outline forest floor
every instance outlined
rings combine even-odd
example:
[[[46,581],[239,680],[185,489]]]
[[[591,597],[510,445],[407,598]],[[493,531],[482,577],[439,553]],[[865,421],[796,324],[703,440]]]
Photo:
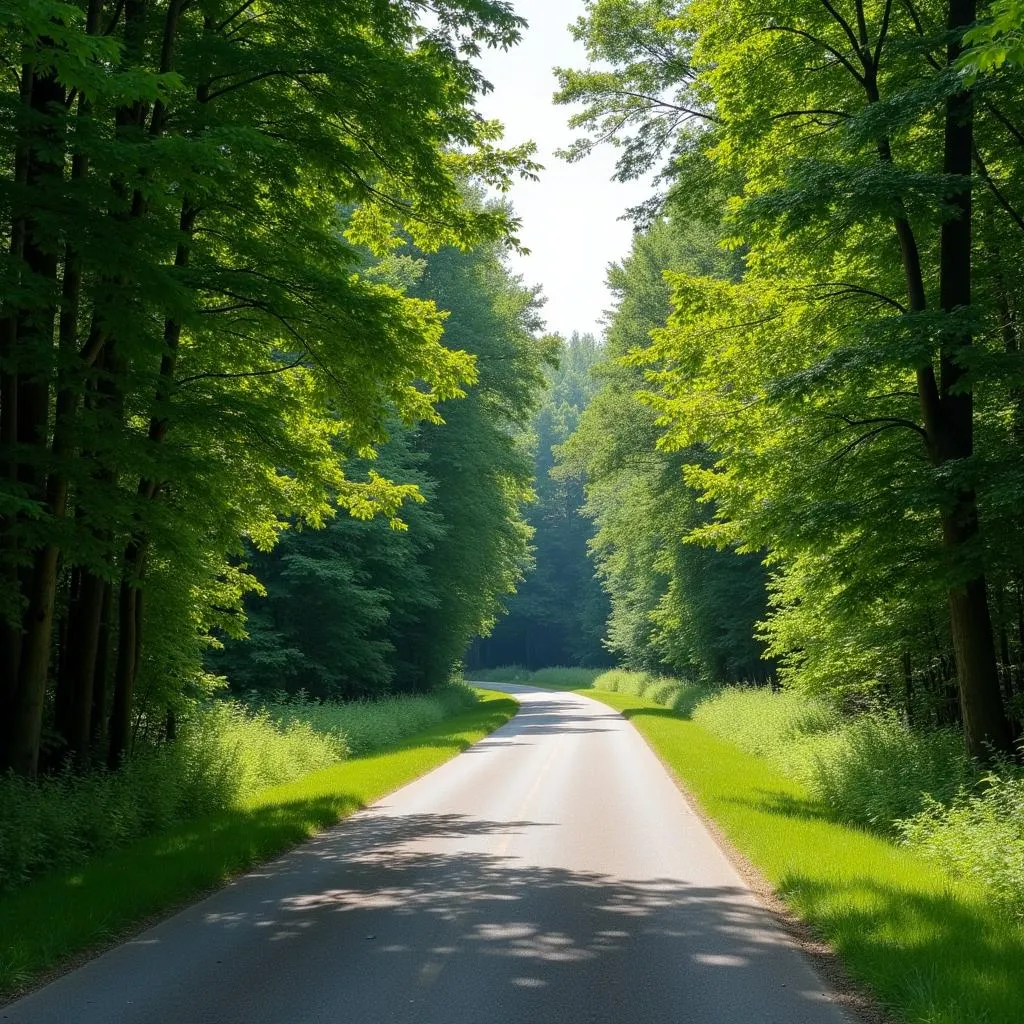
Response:
[[[102,948],[119,943],[142,926],[217,887],[234,876],[303,841],[453,757],[510,719],[517,709],[516,702],[501,694],[480,690],[480,704],[383,751],[351,759],[261,792],[236,807],[198,819],[92,860],[76,870],[44,876],[0,899],[0,998],[9,997],[72,966]]]

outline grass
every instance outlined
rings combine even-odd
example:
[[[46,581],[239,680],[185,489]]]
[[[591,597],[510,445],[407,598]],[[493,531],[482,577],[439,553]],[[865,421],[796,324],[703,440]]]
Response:
[[[33,783],[0,774],[0,896],[43,874],[72,869],[145,836],[161,834],[178,825],[212,813],[234,807],[258,793],[355,756],[388,747],[471,706],[476,698],[466,686],[449,686],[426,695],[394,697],[374,702],[322,703],[299,699],[279,700],[256,705],[233,700],[215,700],[199,706],[183,721],[177,741],[141,749],[120,771],[79,775],[69,770]]]
[[[516,712],[517,703],[501,694],[478,691],[480,701],[470,710],[435,725],[385,751],[345,761],[246,797],[238,804],[92,860],[75,871],[47,875],[0,899],[0,996],[9,996],[80,954],[124,936],[143,921],[188,902],[256,864],[287,849],[448,760],[508,720]]]
[[[466,679],[476,682],[496,682],[528,684],[566,689],[576,689],[590,686],[605,670],[579,667],[554,667],[533,671],[517,666],[502,666],[489,669],[477,669],[466,674]]]
[[[646,696],[589,688],[587,693],[625,714],[728,838],[763,874],[789,906],[833,947],[853,977],[868,987],[898,1018],[911,1024],[1019,1024],[1024,1003],[1024,932],[1014,918],[1002,912],[981,887],[953,878],[932,861],[876,833],[839,820],[836,809],[763,757],[742,751],[688,716],[693,706],[673,711]]]

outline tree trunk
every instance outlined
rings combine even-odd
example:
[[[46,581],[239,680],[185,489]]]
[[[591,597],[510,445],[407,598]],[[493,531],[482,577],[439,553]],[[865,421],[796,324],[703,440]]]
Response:
[[[59,257],[27,212],[23,253],[26,282],[40,293],[18,315],[17,332],[20,357],[28,357],[20,367],[17,390],[17,443],[41,454],[48,442],[54,323],[56,313],[55,290]],[[37,771],[50,655],[58,553],[54,546],[48,545],[34,554],[27,582],[17,681],[11,704],[10,741],[6,757],[7,765],[19,774],[33,777]],[[27,188],[58,188],[63,176],[63,159],[52,154],[59,141],[52,126],[44,120],[29,148],[26,181]],[[42,120],[52,115],[54,107],[64,104],[64,91],[53,72],[34,75],[29,107]],[[50,495],[41,459],[20,461],[17,475],[31,496],[48,507]]]
[[[114,673],[113,698],[110,719],[107,761],[109,769],[117,769],[122,765],[129,752],[132,731],[131,719],[137,657],[137,630],[138,624],[137,603],[139,591],[135,585],[132,572],[134,556],[129,550],[119,591],[118,610],[118,637],[117,656]]]
[[[960,705],[967,747],[972,757],[987,758],[994,752],[1012,752],[1012,735],[1003,707],[984,569],[978,556],[980,528],[974,488],[961,485],[950,496],[950,505],[942,510],[942,542],[953,570],[965,569],[965,577],[949,589],[950,623],[956,657]],[[966,89],[947,98],[944,137],[944,172],[961,180],[961,188],[948,200],[957,213],[942,224],[940,238],[940,306],[951,318],[971,307],[972,229],[973,97]],[[925,425],[936,467],[969,459],[973,454],[973,393],[964,385],[965,371],[961,357],[973,340],[968,328],[953,321],[941,338],[938,390],[925,396],[927,405],[937,403],[937,408],[926,409]],[[948,27],[951,33],[946,62],[952,67],[961,55],[960,36],[976,19],[976,0],[949,0]],[[934,374],[927,387],[934,388]]]
[[[94,688],[99,648],[102,607],[106,583],[92,573],[80,570],[75,573],[76,578],[68,611],[67,645],[68,655],[62,662],[59,680],[57,709],[61,713],[56,725],[77,765],[83,768],[89,764],[92,735]]]
[[[90,749],[95,760],[101,762],[105,760],[108,742],[109,667],[112,643],[113,589],[111,584],[96,577],[90,577],[98,586],[100,595],[98,620],[96,630],[96,654],[93,673]]]

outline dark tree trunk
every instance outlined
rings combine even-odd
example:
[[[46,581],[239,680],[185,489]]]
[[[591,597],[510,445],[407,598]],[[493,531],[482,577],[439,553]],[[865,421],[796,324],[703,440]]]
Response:
[[[968,752],[973,756],[986,759],[992,751],[1012,752],[1012,735],[1003,707],[984,569],[977,554],[980,529],[974,488],[960,485],[950,496],[949,505],[942,510],[942,542],[954,571],[963,571],[965,576],[949,589],[949,605],[951,629],[956,657],[960,706]],[[971,307],[972,227],[973,97],[966,89],[947,98],[944,137],[944,171],[963,183],[949,201],[957,214],[942,223],[940,239],[940,306],[951,318]],[[969,459],[973,454],[973,395],[966,383],[962,355],[973,344],[969,328],[954,323],[945,330],[941,343],[939,377],[936,394],[934,380],[926,382],[925,419],[933,461],[938,466]],[[960,35],[976,18],[976,0],[949,0],[948,25],[951,35],[947,53],[948,65],[953,65],[961,56]]]
[[[61,672],[58,683],[58,707],[62,714],[56,726],[64,738],[69,752],[81,768],[89,763],[92,738],[94,687],[99,649],[103,599],[106,588],[104,581],[93,574],[85,571],[78,571],[69,606],[67,635],[68,657],[62,659]]]
[[[113,586],[108,582],[93,576],[87,576],[97,587],[100,594],[98,618],[96,629],[96,654],[93,673],[90,748],[93,758],[98,762],[105,762],[108,743],[108,731],[110,659],[112,648]]]
[[[137,658],[137,631],[138,623],[137,604],[139,591],[130,575],[131,562],[126,558],[125,572],[119,587],[118,608],[118,635],[117,656],[115,665],[107,758],[108,767],[115,770],[122,765],[130,750],[132,706]]]
[[[18,315],[17,332],[19,355],[16,428],[18,445],[37,450],[38,458],[27,457],[18,465],[18,478],[30,494],[49,510],[50,493],[42,466],[48,439],[58,258],[54,242],[49,241],[28,210],[23,247],[25,280],[38,294]],[[34,554],[23,595],[26,602],[18,660],[17,682],[11,703],[10,739],[6,755],[6,764],[17,773],[31,777],[37,773],[46,689],[51,649],[58,551],[49,545]],[[55,126],[48,120],[64,102],[64,91],[53,71],[33,77],[29,108],[42,122],[29,146],[26,180],[27,188],[52,189],[59,187],[63,174],[63,159],[52,154],[59,143]]]

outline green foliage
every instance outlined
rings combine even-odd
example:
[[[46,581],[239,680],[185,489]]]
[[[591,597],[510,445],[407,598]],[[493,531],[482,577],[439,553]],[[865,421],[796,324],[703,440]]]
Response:
[[[596,690],[635,696],[672,709],[682,714],[689,714],[697,703],[708,696],[708,689],[698,684],[648,672],[619,669],[612,669],[598,675],[592,684]]]
[[[736,260],[716,247],[716,229],[661,220],[635,239],[630,257],[610,271],[609,281],[617,301],[606,344],[608,361],[597,370],[601,386],[562,452],[562,474],[586,481],[586,512],[598,527],[590,546],[611,604],[607,644],[629,667],[654,671],[665,670],[711,681],[763,677],[768,671],[753,633],[765,606],[764,575],[757,556],[702,547],[689,542],[714,513],[685,478],[686,467],[710,465],[712,457],[701,444],[669,454],[658,448],[662,431],[653,412],[640,401],[644,375],[622,358],[628,353],[649,348],[651,331],[663,325],[671,307],[666,272],[686,266],[729,277],[737,272]]]
[[[515,44],[523,24],[503,3],[438,0],[427,5],[325,0],[120,4],[35,0],[0,7],[0,52],[10,69],[0,92],[0,233],[8,242],[0,259],[0,516],[0,660],[5,678],[0,700],[13,726],[0,737],[0,761],[29,776],[37,771],[47,689],[57,688],[55,730],[83,761],[97,755],[116,764],[129,746],[131,711],[143,691],[169,702],[196,677],[213,629],[237,632],[238,611],[253,582],[235,567],[244,548],[270,551],[284,527],[301,521],[316,528],[336,514],[394,517],[415,489],[367,471],[348,477],[345,462],[382,442],[392,422],[438,421],[437,403],[459,397],[478,376],[473,357],[444,339],[443,316],[432,301],[367,268],[370,252],[381,258],[410,242],[420,250],[513,244],[516,221],[505,207],[476,202],[476,189],[506,190],[515,174],[533,175],[530,145],[503,151],[500,126],[479,117],[474,104],[485,84],[471,61],[482,48]],[[112,590],[112,613],[97,627],[90,614],[105,584]],[[92,690],[102,692],[95,721],[84,721]]]
[[[956,876],[970,878],[991,892],[996,902],[1020,919],[1024,919],[1024,781],[1019,770],[1006,765],[1000,773],[986,776],[979,786],[961,791],[951,805],[931,800],[915,817],[900,823],[905,841],[916,850],[920,850]]]
[[[69,870],[145,836],[163,833],[182,823],[244,804],[269,789],[344,760],[381,750],[461,712],[476,700],[468,688],[453,686],[428,696],[394,698],[373,703],[323,704],[303,699],[248,705],[235,701],[214,701],[200,707],[183,723],[178,740],[142,751],[119,771],[77,775],[69,770],[34,783],[10,775],[0,780],[0,892],[11,890],[44,873]]]
[[[1005,65],[1014,66],[1024,66],[1024,4],[1017,0],[997,0],[991,6],[988,19],[965,34],[964,41],[970,46],[960,58],[959,66],[968,81],[974,82],[978,76],[998,71]]]
[[[361,757],[375,751],[383,750],[448,718],[466,711],[474,705],[476,699],[472,690],[465,686],[453,683],[436,689],[429,694],[394,696],[376,700],[352,701],[344,703],[319,703],[297,698],[270,705],[267,710],[279,728],[289,730],[298,725],[306,725],[317,733],[332,736],[342,743],[351,757]]]
[[[569,28],[574,39],[584,45],[589,66],[582,70],[555,68],[559,83],[554,102],[584,107],[569,116],[569,128],[583,132],[560,155],[573,162],[588,156],[598,145],[610,143],[618,150],[615,178],[624,181],[638,178],[650,171],[666,153],[678,158],[711,110],[686,88],[692,74],[693,34],[679,18],[685,6],[672,0],[587,0],[584,13]],[[643,220],[657,210],[661,196],[632,212]],[[663,179],[671,177],[671,165],[659,175]]]
[[[602,665],[611,661],[602,643],[608,611],[607,597],[596,578],[587,549],[593,532],[592,524],[580,514],[584,499],[582,481],[556,473],[554,464],[558,447],[569,438],[598,385],[591,372],[604,355],[593,336],[574,334],[567,342],[559,340],[558,365],[547,368],[547,386],[532,423],[536,500],[526,509],[526,520],[532,530],[533,565],[492,633],[476,643],[467,656],[468,669],[519,662],[532,669],[553,664]]]
[[[392,692],[424,691],[445,683],[474,635],[489,629],[505,597],[514,590],[525,562],[528,531],[521,508],[530,497],[530,464],[518,437],[536,399],[549,343],[538,337],[535,293],[512,278],[497,249],[480,246],[468,254],[449,249],[431,255],[409,250],[374,268],[382,276],[399,276],[445,311],[445,340],[475,357],[477,380],[463,399],[439,407],[445,421],[417,427],[392,422],[391,435],[372,460],[350,460],[346,470],[350,481],[401,480],[408,500],[390,519],[338,515],[319,530],[286,530],[273,552],[253,555],[250,565],[267,595],[248,601],[247,637],[226,641],[224,650],[209,657],[210,667],[226,676],[237,692],[305,691],[321,699],[358,698]]]
[[[723,564],[681,567],[661,535],[639,527],[696,503],[706,514],[682,513],[688,541],[765,557],[771,573],[769,608],[754,612],[759,638],[787,681],[816,693],[877,694],[921,724],[963,725],[972,754],[1012,747],[1011,728],[1019,733],[1024,641],[1017,615],[1024,587],[1020,550],[1022,381],[1019,262],[1022,251],[1021,70],[1012,58],[1021,20],[1015,4],[993,4],[990,21],[969,25],[970,5],[857,4],[856,15],[839,5],[696,2],[668,12],[641,1],[591,3],[576,32],[590,44],[591,69],[569,76],[579,87],[562,98],[588,101],[581,154],[599,141],[672,153],[666,226],[653,225],[621,270],[633,293],[651,296],[618,349],[619,396],[597,397],[583,426],[576,463],[590,472],[590,501],[600,527],[594,546],[613,600],[610,640],[637,667],[726,678],[713,656],[697,604],[674,594],[675,578],[725,581]],[[672,230],[716,222],[725,211],[718,265],[669,255],[641,292],[638,260]],[[608,424],[627,421],[608,499],[593,454],[602,450],[602,402]],[[622,468],[639,456],[682,471],[686,490],[671,491]],[[669,124],[661,96],[702,116],[702,128]],[[638,428],[630,403],[648,408],[645,431]],[[676,57],[644,67],[643,51]],[[720,646],[734,653],[738,636],[729,635]],[[616,44],[612,24],[631,28]],[[612,331],[630,308],[621,303]]]
[[[692,714],[695,721],[711,732],[753,754],[769,758],[784,773],[800,782],[841,820],[874,828],[890,836],[897,832],[900,820],[915,814],[930,800],[948,803],[963,784],[974,778],[975,772],[963,752],[962,741],[953,729],[913,732],[885,713],[849,715],[818,699],[809,698],[799,693],[728,689],[701,703]]]

